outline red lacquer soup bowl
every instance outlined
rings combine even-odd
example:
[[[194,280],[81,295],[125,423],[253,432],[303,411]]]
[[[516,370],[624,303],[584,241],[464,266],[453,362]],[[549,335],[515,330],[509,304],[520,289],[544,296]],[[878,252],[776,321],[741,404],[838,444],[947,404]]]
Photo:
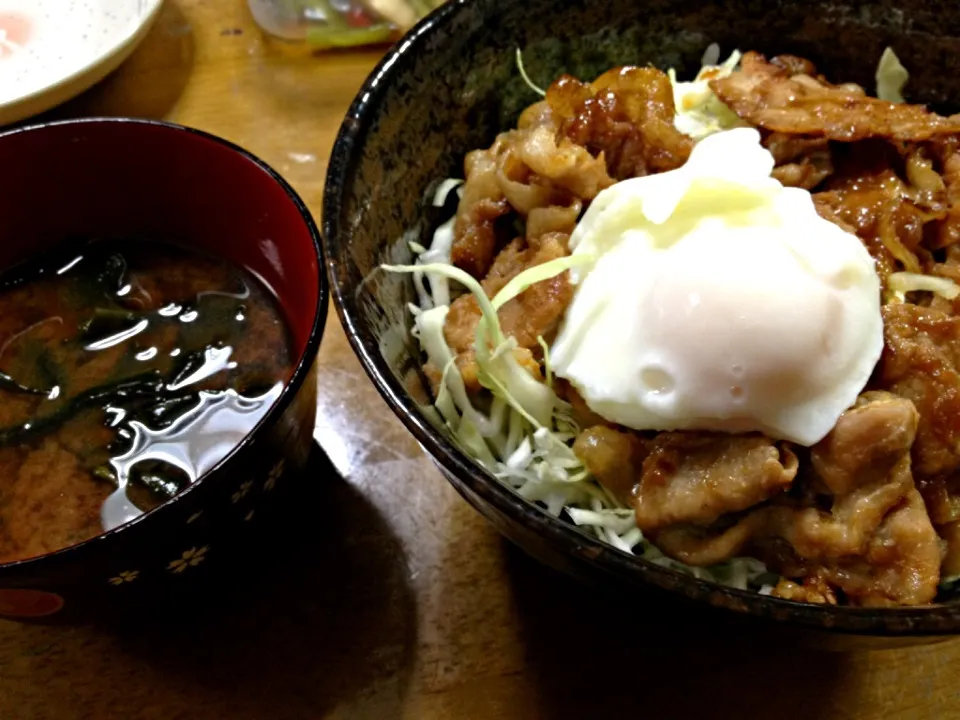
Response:
[[[71,238],[103,238],[132,243],[155,241],[172,243],[233,263],[256,275],[275,297],[289,333],[292,374],[267,412],[234,449],[174,497],[125,524],[74,545],[47,554],[0,565],[0,617],[24,620],[77,621],[143,608],[171,591],[186,588],[229,553],[237,538],[246,535],[260,513],[307,465],[316,413],[315,360],[327,311],[327,290],[318,232],[306,207],[290,186],[265,164],[242,149],[208,134],[166,123],[122,119],[88,119],[25,127],[0,134],[0,170],[5,178],[0,199],[0,270],[49,252]]]

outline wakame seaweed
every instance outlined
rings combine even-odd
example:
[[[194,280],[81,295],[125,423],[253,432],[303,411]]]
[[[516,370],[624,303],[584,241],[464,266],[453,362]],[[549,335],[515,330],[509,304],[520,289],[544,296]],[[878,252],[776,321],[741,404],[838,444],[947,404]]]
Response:
[[[100,506],[121,484],[131,502],[146,511],[196,480],[180,466],[183,458],[159,459],[149,455],[130,461],[151,433],[166,440],[166,429],[173,428],[175,442],[184,443],[183,459],[203,454],[185,446],[204,442],[202,429],[191,425],[214,398],[274,398],[270,389],[289,380],[293,365],[289,335],[277,302],[255,276],[234,264],[171,244],[121,241],[70,242],[58,250],[30,260],[0,275],[0,497],[0,563],[45,552],[100,533]],[[39,508],[45,516],[35,527],[18,521]],[[57,487],[56,496],[70,501],[50,504],[51,482]],[[217,444],[220,424],[213,425],[209,442]]]

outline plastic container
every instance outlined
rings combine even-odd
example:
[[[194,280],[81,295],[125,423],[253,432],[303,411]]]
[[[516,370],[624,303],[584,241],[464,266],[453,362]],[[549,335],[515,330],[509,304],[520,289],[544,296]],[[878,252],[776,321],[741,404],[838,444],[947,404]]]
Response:
[[[312,50],[318,50],[390,43],[426,14],[441,4],[441,0],[248,0],[248,5],[257,24],[266,32],[275,37],[291,43],[302,44]]]

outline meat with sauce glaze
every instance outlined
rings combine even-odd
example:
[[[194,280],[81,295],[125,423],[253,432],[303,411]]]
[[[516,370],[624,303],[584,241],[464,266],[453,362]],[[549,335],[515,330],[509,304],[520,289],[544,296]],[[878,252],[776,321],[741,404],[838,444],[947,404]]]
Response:
[[[866,605],[919,604],[934,599],[943,555],[943,574],[960,575],[960,301],[923,293],[896,300],[885,291],[885,350],[869,389],[823,441],[808,452],[758,435],[730,436],[700,432],[641,434],[619,428],[593,413],[573,387],[559,380],[554,387],[582,428],[573,449],[591,473],[614,496],[635,508],[638,526],[669,556],[694,565],[709,565],[744,553],[760,557],[785,576],[773,592],[796,601]],[[942,117],[921,106],[890,103],[869,97],[859,85],[830,83],[808,60],[786,55],[770,59],[747,52],[738,71],[711,81],[712,90],[749,126],[758,128],[776,163],[774,175],[781,183],[810,190],[819,214],[859,237],[875,260],[883,283],[896,272],[923,273],[960,281],[960,116]],[[491,297],[522,270],[567,254],[566,242],[581,213],[598,193],[618,180],[672,170],[685,162],[694,143],[673,126],[675,107],[668,77],[657,69],[615,68],[590,83],[562,76],[520,118],[517,129],[500,134],[490,148],[470,153],[455,226],[452,262],[477,277]],[[541,378],[539,337],[550,338],[574,293],[564,274],[532,287],[499,311],[504,331],[517,339],[516,359]],[[480,391],[472,349],[480,311],[472,297],[463,295],[452,304],[444,331],[470,392]],[[440,371],[426,368],[436,384]]]
[[[810,451],[811,472],[800,497],[788,497],[756,508],[730,526],[719,530],[690,523],[676,525],[657,534],[653,540],[663,552],[690,565],[713,564],[743,553],[759,555],[788,579],[819,578],[822,597],[822,582],[841,591],[850,604],[874,606],[923,604],[934,599],[940,579],[941,545],[912,478],[910,455],[919,417],[911,402],[886,393],[869,393],[842,415],[834,430]],[[796,583],[782,587],[786,595],[798,600]]]

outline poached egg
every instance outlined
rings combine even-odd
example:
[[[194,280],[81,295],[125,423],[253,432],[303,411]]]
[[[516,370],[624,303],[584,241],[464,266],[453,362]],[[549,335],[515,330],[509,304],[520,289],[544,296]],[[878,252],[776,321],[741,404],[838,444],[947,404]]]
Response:
[[[569,271],[576,290],[550,354],[554,373],[572,382],[592,410],[608,420],[638,430],[702,429],[735,432],[759,431],[809,447],[824,437],[865,386],[884,347],[879,280],[873,260],[857,237],[817,215],[810,192],[784,186],[770,176],[775,162],[752,127],[715,132],[698,142],[685,166],[667,173],[622,181],[599,193],[571,236],[571,251],[585,262]]]

